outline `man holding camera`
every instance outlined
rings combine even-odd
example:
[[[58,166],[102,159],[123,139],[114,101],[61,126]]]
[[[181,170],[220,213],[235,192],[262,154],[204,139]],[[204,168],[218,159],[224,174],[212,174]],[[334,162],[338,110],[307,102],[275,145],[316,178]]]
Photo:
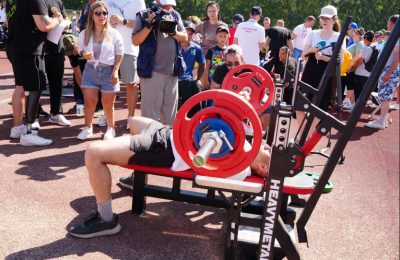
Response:
[[[157,0],[154,6],[139,13],[136,18],[136,22],[132,36],[132,41],[134,45],[139,45],[139,51],[137,71],[140,79],[141,91],[141,115],[155,120],[159,120],[164,124],[172,124],[176,114],[178,103],[178,77],[184,70],[184,63],[182,58],[180,42],[187,41],[187,35],[180,14],[172,8],[176,5],[175,0]]]

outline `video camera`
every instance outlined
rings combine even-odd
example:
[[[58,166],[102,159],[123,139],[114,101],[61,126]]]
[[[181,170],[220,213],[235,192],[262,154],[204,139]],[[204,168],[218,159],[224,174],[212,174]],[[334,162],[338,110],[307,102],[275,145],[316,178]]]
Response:
[[[143,13],[142,20],[146,26],[150,28],[153,25],[159,28],[162,33],[170,34],[174,34],[176,31],[177,26],[177,22],[174,20],[170,18],[170,12],[162,8],[155,4],[153,4],[153,5],[148,12]],[[151,13],[155,13],[155,18],[150,20],[149,16]]]

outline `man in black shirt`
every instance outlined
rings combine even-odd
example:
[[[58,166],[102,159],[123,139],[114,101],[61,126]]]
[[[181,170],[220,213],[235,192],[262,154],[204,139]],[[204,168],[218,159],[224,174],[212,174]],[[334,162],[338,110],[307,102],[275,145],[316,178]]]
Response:
[[[276,25],[268,29],[266,33],[266,42],[270,41],[269,45],[270,57],[268,58],[272,59],[272,60],[264,65],[264,68],[269,72],[273,71],[272,70],[273,66],[279,63],[279,51],[282,46],[288,46],[291,51],[293,50],[293,45],[292,43],[290,31],[286,28],[285,29],[284,24],[282,20],[277,20]]]
[[[218,65],[215,69],[212,79],[210,87],[212,89],[220,89],[223,81],[228,72],[235,67],[244,64],[242,53],[242,50],[240,46],[233,44],[226,48],[224,52],[225,58],[224,62]]]
[[[279,61],[273,70],[274,74],[279,74],[281,79],[284,79],[286,61],[287,59],[287,65],[286,69],[292,74],[295,75],[296,63],[295,59],[292,57],[288,57],[289,48],[286,46],[284,46],[280,48],[279,55]],[[292,104],[293,88],[293,83],[291,82],[287,82],[285,83],[284,84],[284,92],[283,101],[287,104]]]
[[[13,105],[14,127],[11,129],[10,138],[20,138],[20,145],[27,146],[44,146],[52,144],[52,140],[40,137],[35,131],[31,131],[37,114],[41,92],[46,86],[45,74],[44,69],[43,46],[46,40],[47,32],[59,25],[62,21],[63,17],[59,11],[45,1],[41,0],[32,0],[28,1],[18,0],[6,0],[6,9],[9,28],[9,35],[7,47],[7,54],[12,64],[15,78],[16,88],[13,94],[12,101]],[[25,113],[27,126],[24,125],[22,120],[24,99],[25,99],[26,109]],[[51,18],[49,14],[53,14]]]

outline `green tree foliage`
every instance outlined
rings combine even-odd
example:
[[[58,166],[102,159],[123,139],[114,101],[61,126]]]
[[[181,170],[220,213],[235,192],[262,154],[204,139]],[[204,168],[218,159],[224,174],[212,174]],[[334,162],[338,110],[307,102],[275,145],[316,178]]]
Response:
[[[75,10],[81,10],[83,6],[87,1],[88,0],[62,0],[63,3],[66,9]]]
[[[318,16],[322,7],[328,4],[332,4],[338,8],[339,19],[344,20],[348,15],[352,16],[352,20],[356,22],[367,30],[376,30],[386,28],[386,23],[389,16],[399,12],[400,8],[400,2],[388,0],[294,0],[270,0],[266,1],[254,0],[218,0],[221,10],[221,19],[229,25],[234,14],[239,13],[243,14],[246,20],[248,19],[250,8],[254,5],[259,5],[263,10],[263,16],[267,16],[271,18],[273,25],[277,19],[283,19],[287,27],[292,29],[297,25],[303,22],[308,15]],[[177,0],[177,5],[176,9],[182,14],[183,19],[190,15],[194,15],[198,16],[202,19],[205,15],[205,6],[209,0]],[[81,10],[83,5],[88,0],[63,0],[65,7],[69,9]],[[151,0],[145,0],[148,7]]]

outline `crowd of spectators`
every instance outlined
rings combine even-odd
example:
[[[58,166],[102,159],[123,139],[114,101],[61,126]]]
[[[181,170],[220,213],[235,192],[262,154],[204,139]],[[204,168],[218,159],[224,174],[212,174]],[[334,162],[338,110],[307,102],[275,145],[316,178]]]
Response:
[[[279,19],[273,22],[259,6],[250,6],[248,12],[234,14],[228,24],[221,20],[221,12],[219,4],[214,1],[209,1],[204,8],[204,17],[189,16],[185,19],[181,18],[175,0],[158,0],[147,10],[143,0],[105,1],[104,10],[98,15],[93,9],[97,0],[88,0],[80,12],[72,11],[68,17],[60,0],[46,0],[48,6],[53,7],[59,5],[58,12],[70,22],[58,44],[45,41],[43,51],[51,105],[48,122],[64,126],[72,125],[63,112],[61,101],[64,55],[68,56],[74,73],[74,97],[77,105],[67,112],[82,114],[82,105],[85,112],[85,124],[77,138],[83,141],[93,134],[92,121],[93,115],[101,117],[94,124],[108,127],[104,139],[115,137],[115,127],[113,119],[113,104],[119,90],[119,80],[110,80],[110,89],[106,90],[101,87],[106,84],[97,73],[108,65],[112,78],[116,75],[127,89],[126,105],[128,109],[127,119],[134,116],[140,88],[142,115],[169,124],[173,122],[177,110],[183,102],[195,93],[220,86],[213,81],[215,71],[219,65],[226,64],[225,49],[232,44],[240,46],[244,64],[260,65],[269,72],[272,77],[276,75],[284,76],[282,72],[285,64],[281,58],[289,59],[288,63],[293,69],[300,58],[306,61],[302,77],[303,81],[317,88],[332,53],[332,48],[329,44],[336,41],[340,32],[339,16],[335,7],[331,5],[323,7],[317,19],[311,14],[292,29],[286,28],[283,20]],[[370,73],[364,65],[372,57],[373,48],[381,51],[390,32],[390,22],[399,16],[395,15],[390,18],[387,28],[369,31],[352,21],[347,31],[346,41],[340,49],[341,83],[345,98],[342,109],[351,111]],[[14,124],[10,137],[17,138],[41,127],[36,119],[29,128],[22,122],[21,111],[24,97],[17,92],[13,94]],[[389,109],[399,109],[399,94],[396,102],[392,102],[394,90],[398,92],[396,76],[390,82],[393,90],[388,92],[377,88],[384,112],[386,108],[385,102],[389,99]],[[332,76],[320,107],[326,111],[331,107],[335,82]],[[177,24],[172,32],[161,32],[158,26],[161,19],[167,17]],[[393,77],[399,71],[395,53],[386,66]],[[100,38],[95,37],[95,23],[100,16],[104,28],[99,31]],[[35,132],[36,141],[27,145],[47,145],[52,142],[36,139],[40,136]],[[114,42],[108,53],[107,39],[111,36]],[[380,85],[388,82],[389,74],[382,78]],[[49,8],[47,17],[55,17],[55,13]],[[8,0],[8,8],[19,1]],[[156,14],[157,6],[167,13]],[[102,82],[87,81],[92,76]],[[7,24],[2,13],[1,23]],[[373,127],[377,124],[368,123],[367,127]],[[287,86],[287,92],[292,92],[291,86]],[[87,29],[89,21],[94,24]],[[12,51],[8,51],[11,60]],[[130,128],[127,120],[126,129]],[[197,52],[200,46],[202,53]],[[113,94],[109,98],[110,90]]]

